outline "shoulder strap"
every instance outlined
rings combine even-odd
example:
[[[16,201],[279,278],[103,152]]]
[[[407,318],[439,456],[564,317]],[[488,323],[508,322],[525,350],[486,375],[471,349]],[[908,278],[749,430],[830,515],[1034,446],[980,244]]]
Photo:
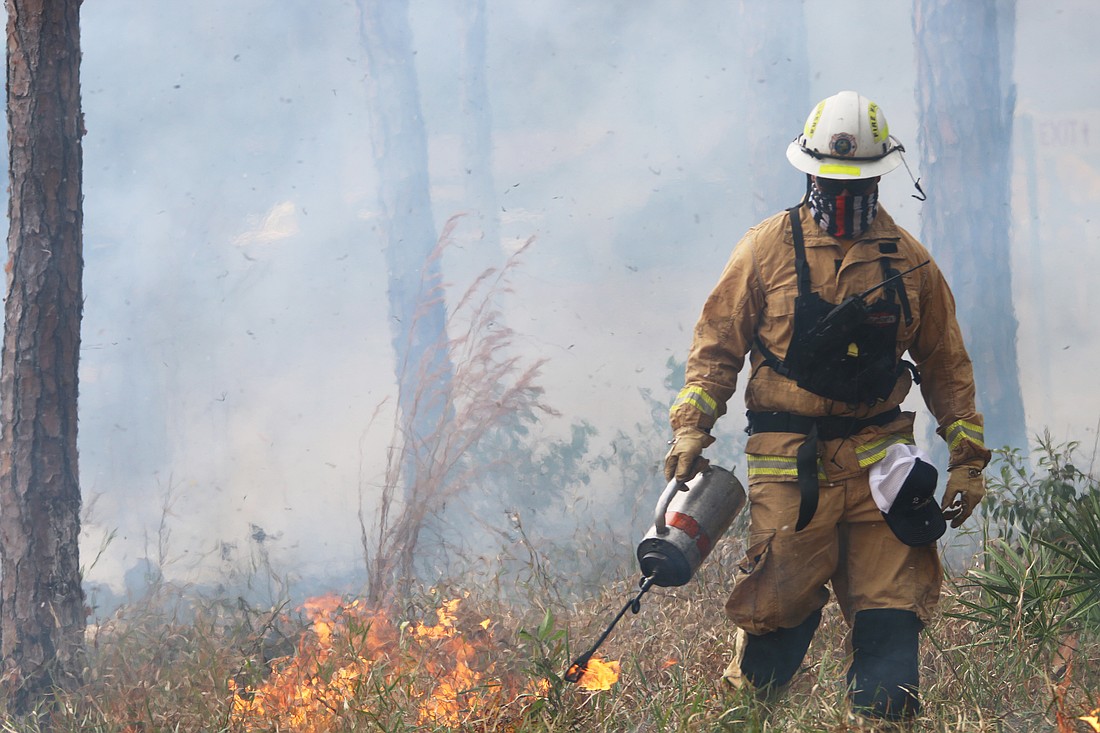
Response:
[[[811,291],[811,282],[809,265],[805,255],[804,237],[799,214],[801,203],[787,210],[791,224],[795,256],[795,266],[797,278],[799,295],[808,295]]]
[[[811,292],[810,271],[805,255],[804,239],[799,214],[801,203],[788,209],[788,213],[792,229],[792,236],[795,254],[795,265],[799,295],[804,296]],[[763,364],[769,367],[782,376],[790,376],[790,370],[786,363],[780,359],[769,349],[765,345],[757,334],[754,339],[755,347],[763,356]]]
[[[912,315],[911,308],[904,282],[901,277],[885,286],[885,290],[892,301],[896,300],[900,303],[904,319],[907,326],[912,323]],[[884,257],[881,259],[884,279],[889,279],[899,275],[898,271],[893,268],[887,258]]]
[[[757,333],[754,338],[754,344],[756,349],[760,352],[763,357],[762,365],[768,366],[774,371],[782,376],[787,377],[790,375],[790,370],[786,363],[782,361],[765,345]]]

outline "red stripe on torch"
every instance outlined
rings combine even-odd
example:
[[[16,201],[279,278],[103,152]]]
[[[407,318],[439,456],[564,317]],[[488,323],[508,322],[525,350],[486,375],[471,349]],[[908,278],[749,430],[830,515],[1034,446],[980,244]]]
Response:
[[[701,556],[707,555],[711,548],[712,544],[710,539],[695,519],[688,515],[677,512],[668,512],[666,515],[666,525],[674,527],[686,533],[689,537],[695,541]]]

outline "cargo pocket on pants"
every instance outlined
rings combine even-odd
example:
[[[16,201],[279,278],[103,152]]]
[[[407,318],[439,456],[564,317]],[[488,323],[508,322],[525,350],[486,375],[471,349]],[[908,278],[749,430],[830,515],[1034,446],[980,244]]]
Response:
[[[751,634],[762,634],[775,630],[778,606],[777,578],[768,570],[771,545],[776,533],[775,529],[750,537],[750,545],[743,560],[737,566],[734,579],[735,584],[725,604],[726,617]]]

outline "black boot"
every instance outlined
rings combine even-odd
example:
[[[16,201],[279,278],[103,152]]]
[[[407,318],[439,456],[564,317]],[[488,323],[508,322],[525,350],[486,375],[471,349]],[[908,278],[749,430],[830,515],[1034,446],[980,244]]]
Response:
[[[852,632],[853,658],[847,674],[850,701],[855,712],[863,716],[893,721],[912,719],[920,712],[918,656],[919,643],[918,638],[923,625],[914,612],[892,609],[872,609],[857,612],[854,618]]]
[[[740,666],[743,676],[761,696],[771,697],[783,690],[798,670],[821,619],[821,611],[817,610],[795,628],[781,628],[763,635],[747,635],[744,652]]]

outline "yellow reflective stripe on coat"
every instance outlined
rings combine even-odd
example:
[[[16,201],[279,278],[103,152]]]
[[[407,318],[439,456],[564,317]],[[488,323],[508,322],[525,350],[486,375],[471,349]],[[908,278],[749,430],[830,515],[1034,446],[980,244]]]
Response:
[[[964,440],[968,440],[978,446],[985,448],[984,437],[984,430],[982,426],[963,420],[958,420],[947,427],[945,434],[949,448],[953,450]]]
[[[754,454],[746,454],[749,478],[764,477],[792,479],[797,478],[797,457]],[[823,481],[826,477],[822,464],[819,458],[818,465],[818,478]]]
[[[713,417],[717,417],[717,402],[701,388],[697,386],[686,386],[681,390],[671,408],[670,413],[682,405],[691,405],[706,415]]]
[[[866,468],[883,459],[889,447],[896,444],[902,444],[915,445],[915,440],[912,434],[892,434],[858,446],[855,452],[860,468]]]

